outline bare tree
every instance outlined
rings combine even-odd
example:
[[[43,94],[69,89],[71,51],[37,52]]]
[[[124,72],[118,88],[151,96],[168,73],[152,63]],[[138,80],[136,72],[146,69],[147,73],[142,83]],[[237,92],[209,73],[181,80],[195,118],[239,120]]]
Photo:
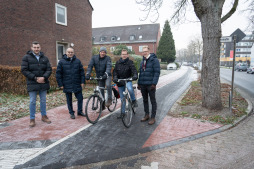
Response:
[[[203,53],[201,78],[202,88],[202,106],[206,108],[215,110],[219,110],[223,108],[221,98],[220,75],[219,63],[220,55],[220,49],[221,27],[221,23],[228,19],[236,10],[239,0],[235,0],[230,11],[226,15],[222,17],[222,11],[225,0],[191,0],[195,13],[201,23],[202,36],[203,40]],[[163,1],[161,0],[136,0],[139,4],[143,4],[147,7],[146,11],[157,10],[162,5]],[[174,13],[173,18],[180,20],[181,13],[185,13],[186,6],[188,1],[186,0],[179,0],[175,3],[179,6],[177,6],[175,14]],[[157,4],[154,7],[153,4]]]

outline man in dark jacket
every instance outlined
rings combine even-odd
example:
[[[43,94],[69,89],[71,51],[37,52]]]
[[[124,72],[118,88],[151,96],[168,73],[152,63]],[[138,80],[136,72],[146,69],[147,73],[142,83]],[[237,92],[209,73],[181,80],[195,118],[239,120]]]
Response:
[[[52,73],[52,69],[49,61],[47,57],[41,52],[41,48],[39,42],[34,41],[31,46],[31,51],[28,51],[26,55],[22,58],[21,71],[26,78],[27,80],[27,91],[29,92],[30,102],[29,108],[30,110],[30,122],[29,127],[33,127],[37,124],[35,124],[36,102],[37,93],[39,93],[40,99],[40,108],[42,117],[42,121],[47,123],[51,123],[46,114],[46,97],[47,91],[50,87],[48,79]]]
[[[74,54],[74,49],[69,47],[68,49],[67,47],[66,53],[60,61],[59,61],[56,72],[56,77],[58,85],[63,91],[66,95],[67,104],[71,119],[75,119],[75,117],[73,109],[72,98],[72,94],[73,92],[78,101],[78,107],[77,114],[81,116],[86,116],[83,112],[83,101],[82,88],[84,88],[85,80],[84,68],[81,62]]]
[[[105,109],[105,104],[108,108],[112,103],[112,91],[111,82],[112,78],[111,71],[112,66],[111,59],[110,57],[106,55],[107,51],[105,47],[101,47],[99,51],[99,55],[94,55],[91,59],[87,69],[86,78],[88,81],[90,78],[90,77],[93,67],[95,67],[96,74],[97,78],[102,77],[102,80],[98,81],[99,86],[101,87],[105,87],[106,84],[108,95],[107,103],[104,103],[102,108]],[[104,98],[104,90],[101,90],[103,96]]]
[[[132,60],[129,59],[128,51],[125,49],[124,48],[121,52],[121,56],[120,60],[117,61],[113,72],[113,81],[117,84],[119,91],[120,96],[122,104],[121,105],[121,113],[119,117],[117,118],[123,118],[125,114],[125,111],[126,101],[123,95],[124,90],[125,92],[125,87],[127,87],[129,93],[132,101],[135,107],[138,107],[137,101],[136,100],[134,91],[132,83],[132,81],[127,82],[127,84],[124,84],[126,83],[122,81],[118,82],[118,79],[123,79],[132,78],[133,80],[137,80],[138,76],[138,74],[134,64]]]
[[[152,106],[151,120],[147,123],[151,125],[155,123],[155,119],[157,107],[156,99],[155,95],[156,91],[156,86],[158,82],[160,74],[160,65],[158,60],[155,54],[150,52],[148,47],[143,47],[143,60],[140,65],[140,71],[138,83],[138,89],[141,89],[141,92],[143,97],[143,101],[145,114],[144,118],[141,119],[141,122],[145,122],[145,121],[149,120],[149,113],[148,94],[150,97],[150,99]]]

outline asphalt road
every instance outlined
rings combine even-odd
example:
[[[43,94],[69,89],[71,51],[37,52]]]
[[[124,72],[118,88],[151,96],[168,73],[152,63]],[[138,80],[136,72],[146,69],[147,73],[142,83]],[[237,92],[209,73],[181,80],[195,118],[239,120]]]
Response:
[[[247,74],[245,70],[245,72],[240,71],[234,71],[234,85],[235,85],[249,94],[250,97],[254,98],[254,92],[253,88],[254,84],[254,74]],[[220,70],[220,74],[221,78],[225,79],[226,80],[231,84],[232,78],[232,71],[231,69],[221,68]]]
[[[156,122],[154,125],[150,126],[145,123],[141,123],[140,119],[144,116],[142,99],[137,100],[139,105],[137,112],[138,112],[134,117],[133,124],[128,130],[124,127],[121,120],[117,120],[118,112],[114,113],[106,118],[101,120],[97,123],[59,144],[22,165],[14,167],[17,168],[61,168],[79,165],[83,165],[102,161],[118,159],[124,157],[132,156],[141,153],[147,152],[160,147],[150,147],[142,148],[145,142],[163,119],[174,103],[189,86],[191,81],[193,81],[193,74],[194,72],[192,68],[188,68],[185,74],[178,79],[156,90],[157,106],[157,111]],[[65,127],[69,127],[67,123]]]

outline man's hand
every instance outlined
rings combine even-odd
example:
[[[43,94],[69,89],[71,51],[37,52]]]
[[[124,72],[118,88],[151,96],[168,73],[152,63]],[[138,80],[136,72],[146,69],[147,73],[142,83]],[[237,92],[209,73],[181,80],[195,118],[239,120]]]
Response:
[[[118,81],[118,78],[114,78],[113,81],[115,83],[119,82]]]
[[[134,79],[134,81],[138,79],[138,77],[137,76],[133,76],[132,79],[133,81]]]
[[[139,84],[137,87],[138,90],[141,90],[141,86]]]
[[[150,88],[150,90],[155,90],[156,89],[156,85],[152,84]]]
[[[59,88],[63,90],[65,88],[62,86]]]
[[[81,86],[83,90],[85,87],[85,86],[82,82]]]
[[[45,83],[45,78],[43,77],[37,77],[37,83]]]
[[[102,77],[102,80],[106,80],[107,79],[107,75],[105,73]]]
[[[88,80],[90,80],[90,75],[88,74],[87,73],[85,79]]]

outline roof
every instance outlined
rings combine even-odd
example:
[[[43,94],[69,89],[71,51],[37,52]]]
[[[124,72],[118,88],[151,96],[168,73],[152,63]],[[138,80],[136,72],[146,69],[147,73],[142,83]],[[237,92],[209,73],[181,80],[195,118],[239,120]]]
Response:
[[[142,25],[131,25],[125,26],[109,27],[93,28],[92,31],[93,40],[93,44],[111,44],[128,43],[132,43],[151,42],[157,42],[158,32],[159,34],[160,28],[160,24],[144,24]],[[130,40],[130,36],[134,36],[134,40]],[[105,38],[102,42],[101,38]]]

